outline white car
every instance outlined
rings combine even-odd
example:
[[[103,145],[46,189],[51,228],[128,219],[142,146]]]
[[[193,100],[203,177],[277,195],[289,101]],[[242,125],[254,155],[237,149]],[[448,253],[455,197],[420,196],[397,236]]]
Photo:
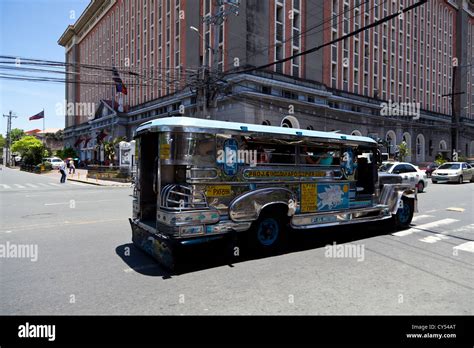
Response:
[[[431,179],[434,184],[440,182],[455,182],[461,184],[466,180],[471,180],[469,181],[474,182],[474,168],[466,162],[448,162],[443,164],[435,170],[432,174]]]
[[[51,163],[53,169],[60,169],[58,168],[62,166],[60,165],[64,165],[64,161],[61,159],[57,157],[53,157],[51,158],[45,158],[45,162],[46,161],[50,163]]]
[[[402,182],[410,184],[413,188],[417,188],[419,192],[423,192],[426,187],[428,186],[428,182],[426,173],[413,164],[404,162],[386,162],[378,169],[382,172],[385,172],[391,174],[399,174],[402,178]]]

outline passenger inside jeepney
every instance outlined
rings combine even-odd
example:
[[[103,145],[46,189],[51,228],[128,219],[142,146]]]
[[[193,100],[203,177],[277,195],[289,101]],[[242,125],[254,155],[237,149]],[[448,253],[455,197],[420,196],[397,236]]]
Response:
[[[300,156],[303,157],[303,161],[308,164],[332,165],[334,160],[334,151],[321,151],[321,149],[313,148],[315,149],[310,149],[307,145],[303,145],[301,149]]]

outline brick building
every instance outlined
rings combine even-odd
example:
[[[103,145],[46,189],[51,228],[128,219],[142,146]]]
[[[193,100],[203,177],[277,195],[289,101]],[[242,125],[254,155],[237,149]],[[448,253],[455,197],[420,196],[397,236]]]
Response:
[[[230,14],[222,24],[213,26],[202,20],[231,5],[218,6],[214,0],[93,0],[75,24],[68,27],[59,40],[59,44],[65,47],[70,81],[66,86],[66,100],[75,104],[88,103],[94,106],[92,115],[76,114],[66,116],[65,143],[78,149],[83,159],[100,159],[99,142],[123,135],[130,139],[139,124],[153,118],[184,114],[188,116],[205,117],[200,90],[203,67],[212,69],[211,79],[217,88],[217,108],[208,114],[217,119],[297,127],[366,135],[386,140],[387,152],[395,153],[397,144],[406,141],[411,151],[408,161],[419,162],[430,161],[440,152],[447,156],[451,154],[451,99],[443,95],[451,93],[453,59],[457,58],[459,66],[455,80],[456,90],[466,92],[455,97],[455,108],[461,126],[457,148],[462,155],[474,156],[474,76],[468,66],[474,58],[474,12],[466,0],[429,0],[426,4],[385,23],[315,52],[257,72],[235,73],[239,69],[263,65],[326,43],[413,4],[417,0],[267,0],[240,0],[238,15]],[[420,103],[419,118],[383,114],[382,107],[388,103]],[[112,78],[112,67],[117,69],[128,90],[127,95],[116,94]],[[218,67],[214,66],[213,52],[217,54]],[[219,30],[217,43],[214,35]]]

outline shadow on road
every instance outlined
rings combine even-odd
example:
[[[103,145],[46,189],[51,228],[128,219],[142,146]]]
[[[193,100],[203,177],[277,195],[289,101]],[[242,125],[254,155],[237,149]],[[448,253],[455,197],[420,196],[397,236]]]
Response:
[[[285,254],[301,252],[308,250],[321,248],[333,244],[356,243],[361,240],[389,233],[387,224],[383,222],[352,225],[301,231],[290,231],[291,238],[285,251],[275,255],[269,256],[251,254],[245,242],[246,233],[240,233],[236,239],[229,238],[204,244],[183,247],[181,255],[179,271],[175,272],[169,271],[150,256],[130,243],[118,246],[116,250],[117,255],[127,264],[131,272],[135,272],[149,276],[159,276],[165,279],[182,274],[218,267],[226,266],[231,267],[235,264],[267,257],[277,257]],[[239,251],[237,257],[235,254],[236,246]]]

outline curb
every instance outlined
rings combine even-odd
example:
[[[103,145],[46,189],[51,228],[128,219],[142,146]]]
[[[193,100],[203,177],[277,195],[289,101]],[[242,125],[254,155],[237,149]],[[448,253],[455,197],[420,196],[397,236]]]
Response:
[[[74,179],[67,178],[68,181],[71,181],[83,183],[97,186],[112,187],[128,187],[132,184],[131,183],[126,185],[116,185],[114,184],[110,185],[106,185],[90,181],[85,181]]]

